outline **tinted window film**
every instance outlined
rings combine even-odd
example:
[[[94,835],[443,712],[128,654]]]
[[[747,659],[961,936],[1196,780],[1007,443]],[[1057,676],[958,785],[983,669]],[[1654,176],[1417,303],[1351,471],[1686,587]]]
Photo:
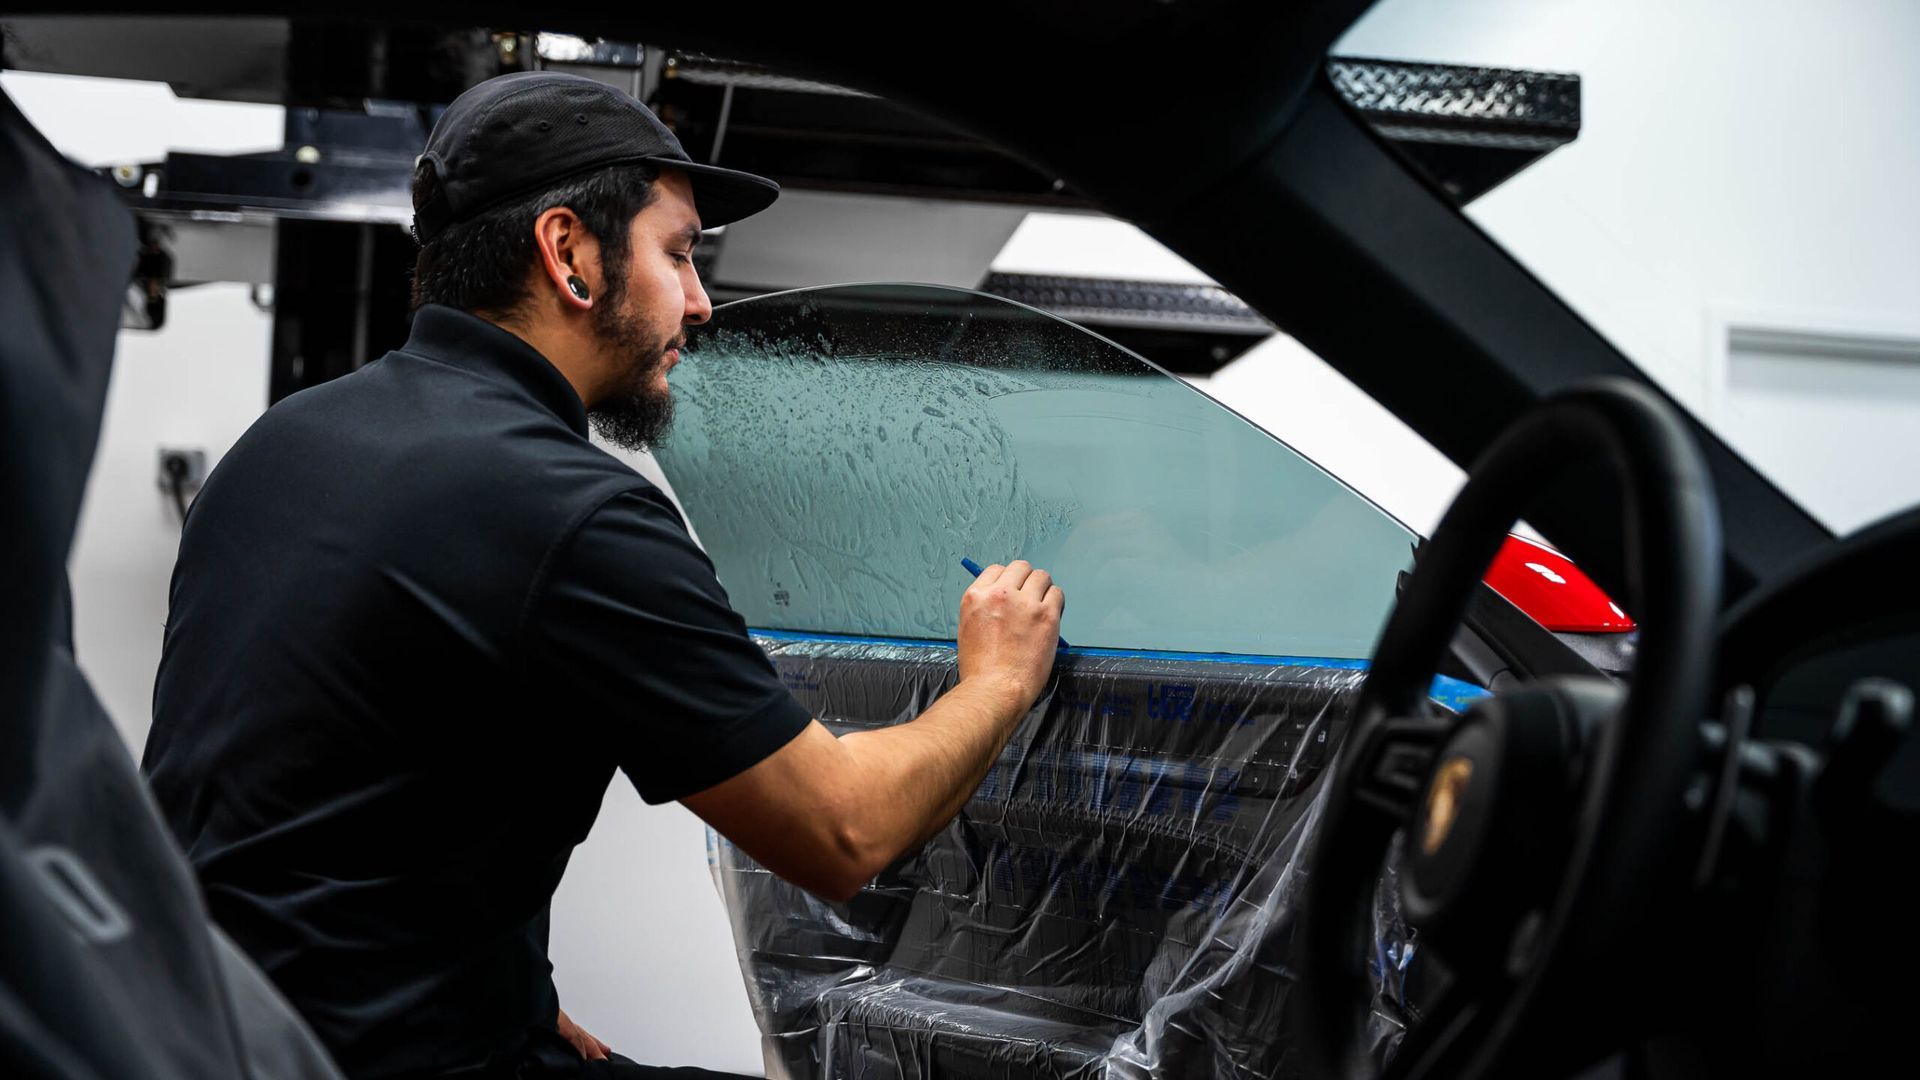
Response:
[[[969,581],[961,557],[985,563],[1024,557],[1052,571],[1069,596],[1062,634],[1073,646],[1351,658],[1368,657],[1416,538],[1404,526],[1277,440],[1138,356],[1052,316],[992,296],[932,286],[860,285],[773,294],[727,305],[691,340],[672,376],[679,412],[659,460],[738,610],[757,628],[949,640],[956,632],[958,596]]]

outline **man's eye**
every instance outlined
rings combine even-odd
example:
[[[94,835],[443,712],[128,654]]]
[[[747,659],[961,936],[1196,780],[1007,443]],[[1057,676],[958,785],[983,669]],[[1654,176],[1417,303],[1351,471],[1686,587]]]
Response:
[[[670,256],[676,264],[684,264],[690,261],[690,253],[670,252]]]

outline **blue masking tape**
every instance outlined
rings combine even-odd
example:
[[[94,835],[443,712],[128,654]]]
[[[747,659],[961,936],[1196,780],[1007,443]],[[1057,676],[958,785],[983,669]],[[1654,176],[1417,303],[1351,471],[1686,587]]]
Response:
[[[1337,658],[1115,649],[1092,647],[1062,647],[1068,655],[1210,663],[1227,663],[1263,666],[1357,670],[1367,670],[1371,664],[1366,660]],[[749,631],[755,636],[776,640],[878,645],[951,650],[956,646],[952,640],[863,636],[755,628]],[[1435,676],[1430,687],[1431,699],[1457,713],[1473,701],[1491,695],[1488,691],[1467,681],[1445,676]]]

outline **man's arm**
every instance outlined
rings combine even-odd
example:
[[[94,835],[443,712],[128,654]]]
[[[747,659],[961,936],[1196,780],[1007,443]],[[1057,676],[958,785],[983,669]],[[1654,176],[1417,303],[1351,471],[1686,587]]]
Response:
[[[816,721],[779,750],[736,776],[681,801],[770,871],[824,898],[848,899],[884,867],[940,829],[962,808],[1042,689],[1054,660],[1064,596],[1045,571],[1017,561],[985,568],[962,597],[958,642],[960,682],[910,723],[836,738]]]

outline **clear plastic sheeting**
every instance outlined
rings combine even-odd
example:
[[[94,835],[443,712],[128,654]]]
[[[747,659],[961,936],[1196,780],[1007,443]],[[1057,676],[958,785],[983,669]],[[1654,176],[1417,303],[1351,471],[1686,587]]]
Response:
[[[770,1077],[1265,1077],[1298,1073],[1289,1029],[1301,857],[1320,813],[1319,777],[1350,717],[1362,667],[1308,661],[1071,652],[1061,657],[1053,681],[958,819],[844,905],[823,902],[771,875],[717,835],[710,851],[764,1043]],[[952,646],[763,632],[759,638],[795,696],[840,733],[909,721],[956,681]],[[1412,945],[1389,902],[1381,910],[1375,1041],[1383,1050],[1397,1040]]]

